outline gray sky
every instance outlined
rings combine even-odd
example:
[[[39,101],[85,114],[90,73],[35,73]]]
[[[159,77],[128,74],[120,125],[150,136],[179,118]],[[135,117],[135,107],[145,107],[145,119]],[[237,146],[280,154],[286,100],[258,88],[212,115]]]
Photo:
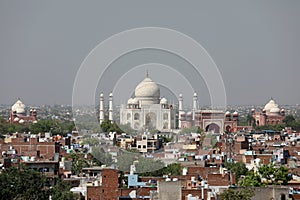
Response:
[[[111,1],[104,3],[93,1],[31,1],[0,1],[0,104],[12,104],[19,97],[27,104],[71,104],[73,84],[77,71],[87,54],[99,43],[112,35],[128,29],[150,26],[169,28],[179,31],[192,37],[206,49],[219,68],[225,85],[228,104],[264,104],[272,97],[280,104],[296,104],[300,102],[299,85],[298,81],[300,73],[300,1],[199,1],[182,2],[178,3],[172,0],[163,2],[141,1]],[[204,84],[199,100],[204,104],[209,103],[207,91]],[[143,74],[133,82],[141,81],[145,75]],[[116,102],[121,102],[128,97],[122,96]],[[128,88],[131,93],[134,88]],[[199,85],[204,82],[199,80]]]

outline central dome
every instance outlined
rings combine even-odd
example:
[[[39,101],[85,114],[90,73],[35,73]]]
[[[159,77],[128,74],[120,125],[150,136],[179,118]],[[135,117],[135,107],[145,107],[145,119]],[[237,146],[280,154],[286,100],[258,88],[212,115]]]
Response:
[[[268,113],[266,114],[270,114],[279,113],[280,112],[280,108],[279,107],[277,103],[276,105],[276,102],[272,99],[265,105],[264,110]]]
[[[139,98],[140,97],[152,97],[159,98],[160,96],[160,90],[156,83],[149,78],[148,77],[143,80],[143,81],[139,83],[135,89],[135,96]]]
[[[17,113],[18,114],[24,114],[25,112],[26,107],[20,99],[18,99],[18,101],[13,105],[11,109],[12,109],[12,111]]]
[[[160,94],[160,90],[157,84],[148,77],[146,77],[143,81],[139,83],[135,89],[135,96],[137,99],[141,101],[142,105],[146,105],[159,103]]]

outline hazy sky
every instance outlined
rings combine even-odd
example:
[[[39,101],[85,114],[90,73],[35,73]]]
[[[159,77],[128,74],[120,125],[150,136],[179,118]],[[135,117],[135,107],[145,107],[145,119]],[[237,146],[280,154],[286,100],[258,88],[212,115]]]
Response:
[[[12,104],[19,97],[27,104],[71,104],[73,84],[77,71],[84,59],[91,50],[102,41],[114,34],[133,28],[154,26],[173,29],[181,32],[193,38],[205,48],[217,65],[223,78],[227,95],[227,104],[265,104],[272,96],[280,104],[296,104],[300,102],[299,84],[300,64],[300,1],[191,1],[187,2],[183,1],[109,1],[105,2],[95,1],[7,1],[1,0],[0,5],[0,104]],[[207,91],[204,86],[199,99],[204,104],[208,104]],[[141,75],[135,80],[127,79],[128,83],[137,83],[144,78],[145,74],[137,73]],[[199,79],[199,85],[204,83]],[[128,88],[131,92],[135,88]],[[116,102],[122,102],[121,98]]]

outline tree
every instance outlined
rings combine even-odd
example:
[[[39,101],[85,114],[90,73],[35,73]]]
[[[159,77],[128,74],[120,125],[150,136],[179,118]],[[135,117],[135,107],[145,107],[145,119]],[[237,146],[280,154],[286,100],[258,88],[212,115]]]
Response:
[[[152,158],[147,158],[143,157],[140,153],[131,152],[127,151],[122,151],[118,156],[116,165],[118,166],[119,170],[124,171],[126,172],[130,170],[130,166],[134,164],[136,169],[136,173],[138,173],[142,176],[160,176],[162,175],[162,171],[161,171],[164,167],[164,163],[160,160],[155,160]]]
[[[287,125],[285,126],[290,126],[296,121],[293,115],[289,115],[285,116],[285,118],[283,120],[283,122]]]
[[[193,126],[189,128],[185,128],[181,130],[181,133],[199,133],[199,134],[203,132],[204,131],[197,126]]]
[[[241,186],[246,187],[259,187],[263,185],[261,181],[261,179],[259,175],[255,174],[253,170],[252,170],[247,173],[247,174],[243,179],[240,184]]]
[[[289,175],[288,168],[283,166],[280,166],[280,168],[276,169],[276,173],[274,174],[274,178],[275,184],[283,185],[287,185],[288,183],[292,178],[293,177]]]
[[[133,165],[133,162],[137,160],[141,156],[139,152],[138,153],[132,152],[130,152],[126,150],[124,150],[119,153],[117,157],[117,165],[119,170],[121,171],[128,172],[130,169],[130,165]]]
[[[122,131],[119,127],[115,122],[111,122],[110,120],[106,119],[100,124],[102,125],[100,125],[103,132],[116,132],[121,133]]]
[[[55,180],[56,183],[55,184],[51,191],[51,199],[54,200],[74,200],[77,195],[76,195],[71,192],[70,191],[71,187],[70,185],[65,183],[63,180],[58,178],[58,179]]]
[[[254,127],[256,126],[255,119],[252,115],[248,114],[246,118],[247,124],[251,126],[255,126]]]
[[[173,164],[169,164],[167,167],[163,168],[163,174],[169,175],[176,176],[181,174],[181,165],[178,163],[171,163]]]
[[[74,129],[75,131],[75,125],[73,122],[69,121],[62,122],[58,120],[46,119],[42,120],[40,120],[36,123],[31,124],[29,128],[29,131],[31,131],[31,133],[37,134],[39,133],[50,132],[54,134],[62,134],[71,133]]]
[[[271,164],[269,165],[264,165],[262,166],[258,169],[260,176],[266,180],[268,184],[281,185],[287,185],[288,183],[292,178],[289,174],[288,172],[288,168],[281,166],[279,168],[275,168],[275,166]]]
[[[59,199],[64,199],[68,200],[75,199],[75,195],[70,192],[70,187],[63,182],[62,180],[58,179],[51,190],[50,188],[50,184],[45,176],[41,173],[35,170],[29,169],[22,165],[21,164],[19,168],[11,167],[3,170],[0,176],[0,200],[20,200],[24,199],[28,200],[45,199],[49,199],[50,194],[54,200]]]
[[[123,133],[126,133],[132,135],[136,135],[136,131],[134,129],[133,130],[129,124],[119,124],[119,128],[121,129]]]
[[[41,173],[36,171],[23,168],[19,169],[13,167],[3,170],[0,176],[0,198],[8,200],[13,199],[46,199],[48,194],[46,190],[44,190],[44,185],[46,182],[46,178],[40,174]]]
[[[97,146],[93,146],[92,149],[92,155],[94,160],[94,164],[95,163],[99,165],[103,165],[101,164],[109,166],[113,164],[113,161],[112,156],[109,152],[105,151],[102,147]]]
[[[239,199],[247,200],[251,200],[251,198],[255,195],[254,191],[250,189],[246,189],[238,190],[229,189],[225,191],[219,196],[218,197],[219,200],[241,200]]]
[[[139,157],[136,164],[136,171],[137,173],[141,173],[145,174],[146,173],[157,172],[159,170],[164,168],[164,163],[160,160],[154,160],[153,158],[149,158]],[[155,174],[154,176],[156,176]]]
[[[280,131],[285,128],[285,124],[274,124],[276,125],[271,125],[257,126],[254,128],[257,130],[269,130]]]
[[[248,173],[248,169],[247,169],[245,164],[241,162],[234,163],[226,162],[225,165],[228,170],[230,170],[235,173],[236,178],[236,182],[238,182],[238,181],[241,176],[242,175],[246,175]]]
[[[81,172],[83,167],[87,167],[88,165],[88,164],[87,160],[82,157],[82,154],[80,157],[79,154],[73,153],[69,156],[72,158],[72,173],[77,175],[78,176]]]

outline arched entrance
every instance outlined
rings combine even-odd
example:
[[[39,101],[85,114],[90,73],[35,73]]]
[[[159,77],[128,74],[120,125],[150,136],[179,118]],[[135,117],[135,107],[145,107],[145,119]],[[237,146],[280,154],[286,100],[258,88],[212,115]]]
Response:
[[[229,125],[226,126],[226,131],[229,132],[231,132],[231,126]]]
[[[206,132],[214,131],[212,132],[216,133],[220,133],[220,128],[217,124],[213,123],[212,123],[208,125],[207,124],[205,131],[206,129]]]
[[[152,129],[156,129],[156,119],[157,121],[156,116],[156,114],[152,112],[148,113],[146,115],[146,120],[145,127],[150,130]]]

